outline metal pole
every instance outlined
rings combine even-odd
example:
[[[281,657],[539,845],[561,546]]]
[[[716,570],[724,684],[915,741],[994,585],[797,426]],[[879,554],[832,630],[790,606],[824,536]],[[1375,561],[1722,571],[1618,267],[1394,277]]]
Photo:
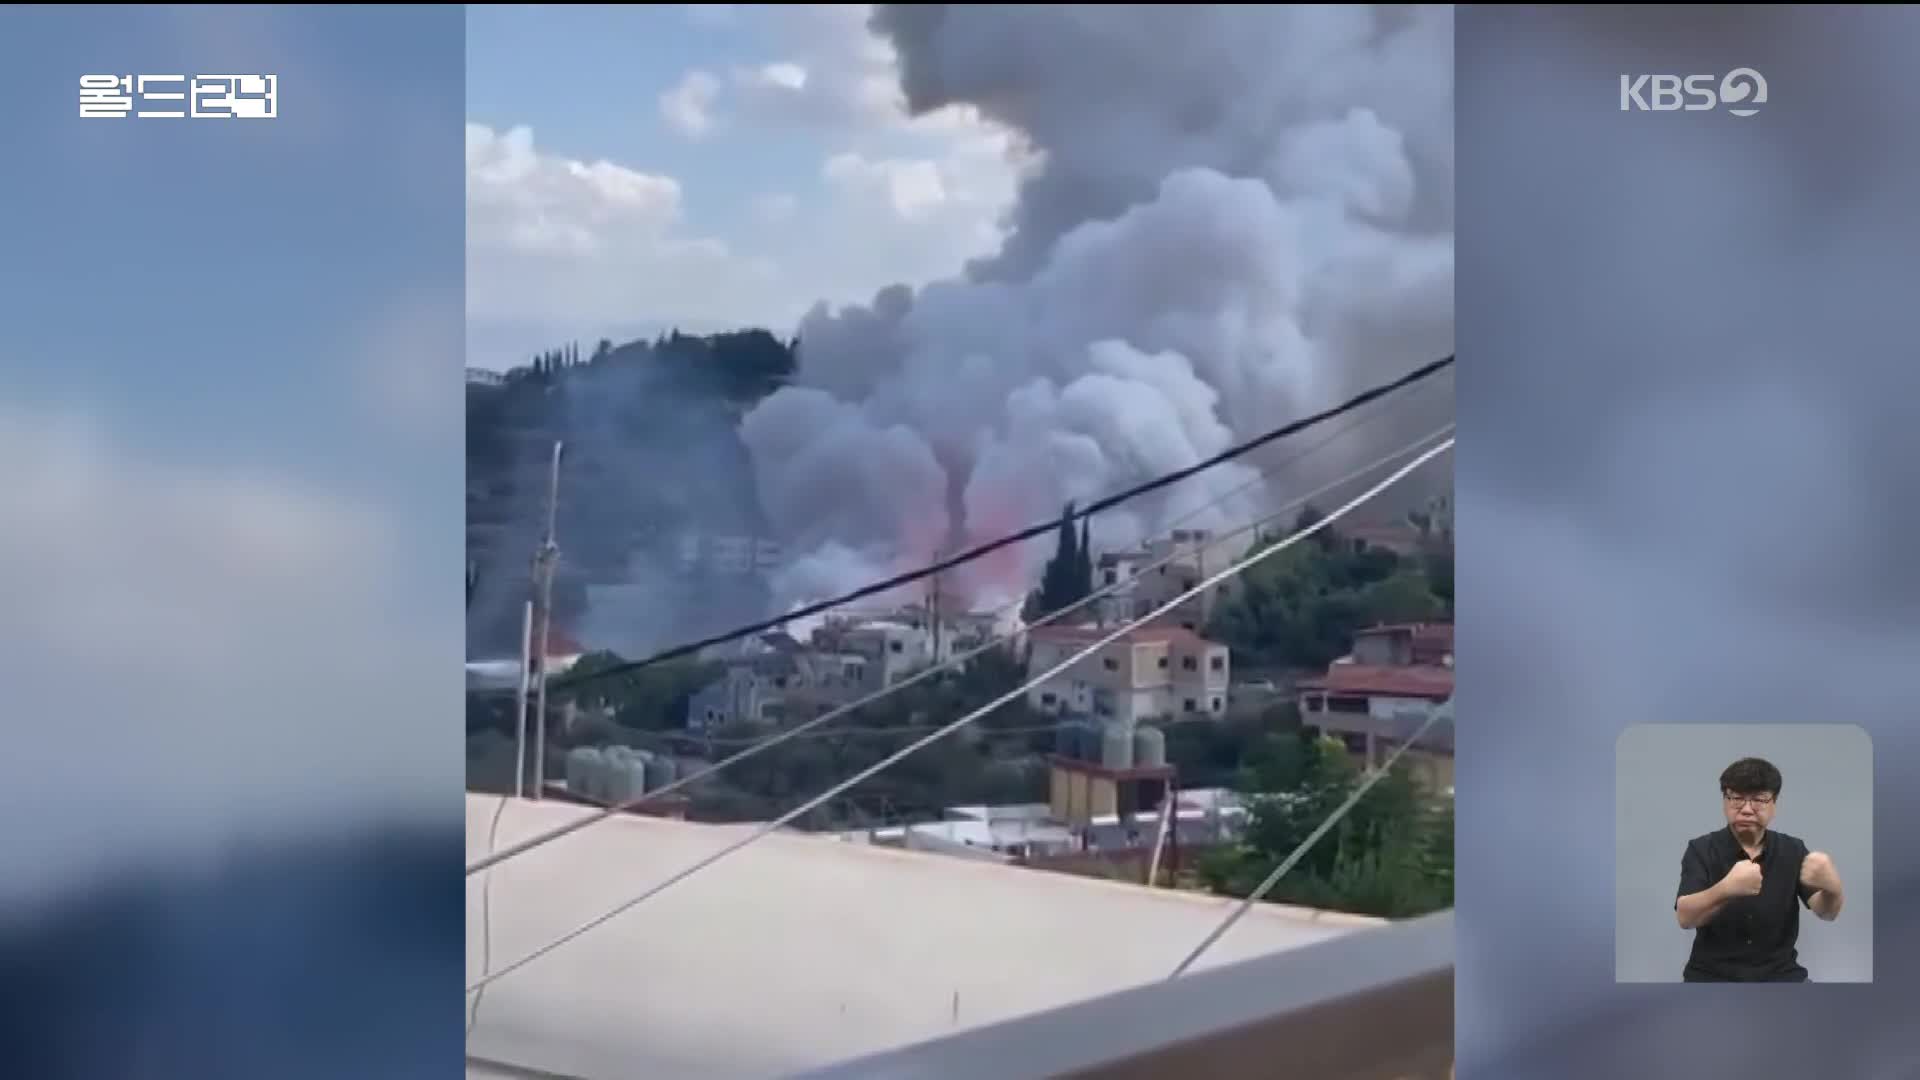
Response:
[[[514,794],[517,799],[524,795],[528,696],[531,661],[530,653],[533,639],[533,605],[529,600],[523,608],[523,625],[520,637],[520,669],[517,683]]]
[[[1173,815],[1174,799],[1170,783],[1163,786],[1163,804],[1161,817],[1148,868],[1145,884],[1150,888],[1157,884],[1157,872],[1163,847],[1167,837],[1170,822]]]
[[[544,764],[547,729],[547,691],[551,617],[551,598],[558,553],[556,538],[558,488],[564,443],[556,441],[553,450],[551,469],[546,533],[536,558],[536,571],[539,588],[539,632],[536,658],[538,675],[535,733],[533,797],[536,801],[543,798],[545,787]]]

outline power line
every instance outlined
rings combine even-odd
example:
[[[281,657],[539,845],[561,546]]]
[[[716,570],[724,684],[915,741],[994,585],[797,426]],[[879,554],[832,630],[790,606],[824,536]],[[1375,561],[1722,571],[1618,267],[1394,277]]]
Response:
[[[792,741],[846,737],[907,735],[932,730],[939,725],[916,724],[889,727],[871,726],[854,726],[808,731],[793,737]],[[677,732],[636,732],[638,736],[655,738],[665,741],[679,741],[709,743],[720,745],[758,745],[770,737],[742,737],[717,739]],[[1066,720],[1057,720],[1046,724],[987,728],[982,729],[983,737],[1033,735],[1056,731]],[[1154,726],[1197,724],[1217,725],[1220,720],[1211,714],[1160,720]],[[657,794],[648,794],[635,801],[642,803],[661,796]]]
[[[608,912],[563,935],[467,988],[469,993],[498,980],[548,954],[809,813],[935,741],[988,714],[1089,657],[1102,648],[1226,580],[1312,536],[1376,496],[1455,444],[1450,436],[1323,519],[1266,548],[1261,549],[1180,594],[1148,614],[1124,624],[1053,667],[985,705],[940,728],[790,810],[741,839],[696,862]]]
[[[1165,521],[1160,528],[1160,532],[1166,532],[1209,511],[1245,492],[1258,484],[1264,484],[1278,475],[1298,464],[1351,434],[1380,421],[1393,414],[1385,411],[1377,411],[1328,434],[1298,454],[1260,470],[1256,476],[1242,482],[1190,510]],[[579,686],[604,675],[628,675],[632,672],[625,662],[604,671],[592,671],[586,675],[562,676],[555,683],[556,690],[565,690],[571,686]],[[997,619],[1011,615],[1028,601],[1023,595],[1007,603],[1003,603],[993,613]],[[880,615],[894,610],[872,607],[872,609],[845,609],[845,613],[853,615]],[[803,613],[791,613],[780,617],[781,621],[793,621],[793,619],[803,619]],[[1307,497],[1309,501],[1332,488],[1320,488]],[[488,694],[488,690],[468,690],[468,696],[479,694]],[[1373,467],[1386,464],[1386,459],[1380,459]],[[1301,503],[1288,503],[1287,510]],[[1427,438],[1439,438],[1437,433]],[[1234,532],[1228,536],[1234,536],[1239,532]],[[1261,519],[1261,521],[1271,521],[1271,519]],[[1333,485],[1338,486],[1343,480]],[[650,658],[646,663],[653,663]]]
[[[1389,773],[1394,764],[1412,746],[1444,715],[1450,715],[1450,699],[1448,704],[1430,708],[1426,719],[1407,740],[1401,743],[1378,769],[1371,772],[1343,804],[1337,808],[1230,913],[1168,976],[1168,981],[1178,978],[1209,948],[1221,938],[1257,902],[1266,895],[1293,866],[1362,799],[1371,788]]]
[[[944,560],[888,578],[775,617],[661,651],[641,659],[598,670],[573,679],[562,678],[554,683],[553,690],[562,691],[596,680],[605,679],[697,653],[706,648],[777,629],[785,623],[802,619],[951,570],[1013,545],[1048,534],[1060,526],[1061,519],[1054,519],[976,546]],[[1336,406],[1323,410],[1231,447],[1197,463],[1163,475],[1101,499],[1070,515],[1067,520],[1078,520],[1171,485],[1274,442],[1350,412],[1370,402],[1419,383],[1453,364],[1456,357],[1449,354],[1389,383],[1378,385]]]
[[[682,776],[662,787],[625,802],[609,805],[481,858],[467,867],[468,877],[586,827],[700,781],[749,758],[906,689],[996,649],[1031,630],[1052,623],[1127,586],[1131,579],[1110,584],[1025,626],[1014,634],[1002,635],[815,718],[775,734],[706,768]],[[1448,425],[1431,434],[1284,505],[1281,509],[1204,545],[1207,549],[1225,544],[1240,535],[1257,529],[1328,491],[1334,490],[1414,451],[1427,442],[1448,435],[1453,425]],[[1176,560],[1181,554],[1177,548],[1166,557],[1141,569],[1133,578]]]

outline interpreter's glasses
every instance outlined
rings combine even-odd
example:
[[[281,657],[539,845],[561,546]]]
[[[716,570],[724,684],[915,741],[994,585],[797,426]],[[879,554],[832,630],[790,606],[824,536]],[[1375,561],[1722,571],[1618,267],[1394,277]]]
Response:
[[[1728,793],[1723,795],[1727,804],[1736,807],[1744,805],[1759,809],[1763,809],[1772,805],[1774,797],[1766,794],[1750,796],[1742,796]]]

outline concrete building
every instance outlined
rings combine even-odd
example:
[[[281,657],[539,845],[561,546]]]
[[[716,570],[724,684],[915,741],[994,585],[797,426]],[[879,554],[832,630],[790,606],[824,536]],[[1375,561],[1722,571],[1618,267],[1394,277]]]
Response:
[[[1350,656],[1355,664],[1384,667],[1423,666],[1452,668],[1454,628],[1450,623],[1419,623],[1415,624],[1383,625],[1360,631],[1355,634]]]
[[[814,631],[810,642],[802,645],[786,634],[766,634],[748,650],[725,657],[726,674],[694,695],[689,704],[688,726],[696,731],[738,723],[773,723],[804,721],[897,683],[935,663],[943,662],[968,646],[973,624],[942,622],[945,630],[937,644],[929,624],[915,625],[910,613],[898,618],[830,618]]]
[[[1152,625],[1135,629],[1057,675],[1038,683],[1028,694],[1029,704],[1037,710],[1057,715],[1084,715],[1132,726],[1141,722],[1224,714],[1231,672],[1228,648],[1179,626]],[[1059,627],[1048,625],[1027,632],[1029,677],[1038,676],[1111,632],[1091,627]]]
[[[472,1021],[466,1044],[470,1068],[511,1068],[592,1080],[638,1077],[755,1078],[786,1075],[1163,980],[1179,960],[1219,924],[1234,900],[778,831],[522,968],[466,997]],[[550,943],[747,834],[752,826],[719,826],[619,815],[467,879],[467,984]],[[1379,928],[1383,921],[1263,903],[1256,906],[1197,963],[1200,971]],[[562,803],[507,800],[494,830],[499,797],[466,797],[468,861],[592,812]]]
[[[1375,766],[1411,737],[1431,707],[1453,695],[1452,628],[1444,623],[1378,627],[1357,633],[1352,654],[1330,666],[1325,676],[1301,680],[1297,685],[1302,720],[1305,725],[1341,739],[1364,765]],[[1402,757],[1423,780],[1437,790],[1452,788],[1453,732],[1451,725],[1436,725]]]
[[[849,624],[837,632],[825,631],[816,635],[816,642],[821,643],[823,633],[834,650],[865,657],[881,685],[891,685],[917,670],[952,657],[951,637],[941,642],[940,655],[935,654],[931,628],[888,619],[872,619]]]
[[[822,652],[798,645],[784,635],[766,635],[751,654],[729,660],[722,676],[690,697],[686,726],[695,733],[740,724],[774,725],[805,720],[855,700],[879,688],[871,658],[857,653]]]
[[[1142,550],[1103,554],[1096,560],[1095,589],[1115,586],[1115,591],[1094,604],[1101,621],[1108,625],[1142,617],[1198,586],[1199,582],[1229,565],[1242,553],[1230,545],[1217,542],[1207,530],[1185,529],[1171,531],[1169,536],[1149,542]],[[1183,601],[1157,620],[1198,632],[1204,629],[1219,604],[1233,596],[1236,583],[1228,580]]]
[[[1151,847],[1161,826],[1162,811],[1159,807],[1115,813],[1109,798],[1107,812],[1075,818],[1073,807],[1043,803],[948,807],[940,821],[847,831],[838,835],[843,841],[896,847],[1013,864],[1043,863],[1058,857],[1087,852],[1117,852]],[[1241,796],[1228,788],[1177,790],[1171,840],[1177,845],[1207,847],[1232,841],[1244,827],[1248,810]]]

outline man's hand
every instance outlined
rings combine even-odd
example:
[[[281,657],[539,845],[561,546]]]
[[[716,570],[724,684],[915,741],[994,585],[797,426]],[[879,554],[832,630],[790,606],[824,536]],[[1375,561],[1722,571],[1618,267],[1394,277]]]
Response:
[[[1762,872],[1758,863],[1748,860],[1741,860],[1736,862],[1720,883],[1720,887],[1727,895],[1736,897],[1757,895],[1762,889]]]
[[[1818,891],[1835,891],[1838,887],[1838,877],[1830,857],[1825,852],[1810,852],[1803,860],[1799,877],[1800,883],[1810,889]]]

